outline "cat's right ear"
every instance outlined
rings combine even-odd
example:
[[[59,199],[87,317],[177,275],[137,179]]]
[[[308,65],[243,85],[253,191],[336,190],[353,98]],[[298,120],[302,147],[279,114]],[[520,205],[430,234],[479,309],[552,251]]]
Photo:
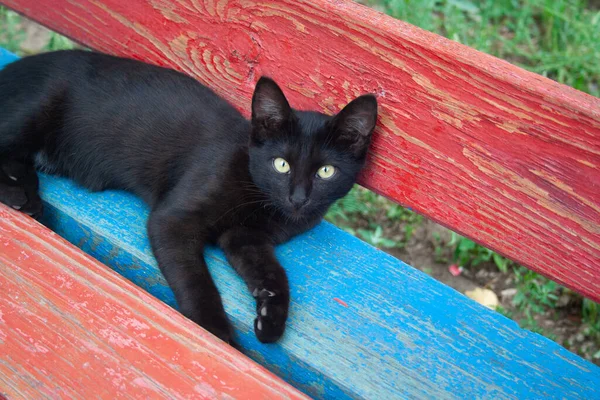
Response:
[[[252,116],[253,138],[257,140],[264,140],[273,135],[279,133],[284,125],[289,122],[292,115],[292,110],[285,96],[280,88],[272,79],[265,77],[261,77],[256,85],[252,100]]]
[[[333,119],[331,123],[336,136],[336,141],[344,146],[348,151],[352,151],[357,158],[361,158],[366,155],[377,120],[378,109],[376,96],[369,94],[360,96],[352,101],[341,110]]]

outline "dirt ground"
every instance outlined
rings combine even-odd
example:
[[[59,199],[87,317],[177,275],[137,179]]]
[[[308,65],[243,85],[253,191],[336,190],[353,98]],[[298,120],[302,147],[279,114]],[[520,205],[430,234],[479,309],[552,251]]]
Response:
[[[20,44],[21,50],[27,54],[33,54],[38,53],[43,51],[50,38],[51,31],[40,25],[24,19],[22,24],[22,28],[25,33],[25,37],[24,41]]]

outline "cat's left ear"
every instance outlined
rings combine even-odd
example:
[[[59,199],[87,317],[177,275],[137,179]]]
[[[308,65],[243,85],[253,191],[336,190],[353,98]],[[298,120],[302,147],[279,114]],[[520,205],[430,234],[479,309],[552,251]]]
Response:
[[[283,92],[280,88],[272,79],[265,77],[261,77],[256,85],[252,100],[252,123],[254,139],[263,140],[278,133],[290,120],[292,116],[292,110]]]
[[[352,151],[354,155],[360,158],[365,156],[369,146],[371,137],[377,121],[377,101],[375,96],[370,94],[360,96],[352,101],[347,105],[336,115],[332,121],[332,127],[338,143],[343,143],[345,147]]]

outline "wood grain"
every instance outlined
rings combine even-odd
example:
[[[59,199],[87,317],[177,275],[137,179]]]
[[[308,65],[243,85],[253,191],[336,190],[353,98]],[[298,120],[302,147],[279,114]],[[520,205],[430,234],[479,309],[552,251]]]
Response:
[[[600,302],[600,100],[582,93],[348,1],[334,0],[129,0],[1,0],[6,5],[92,48],[176,68],[209,85],[247,114],[253,84],[263,73],[271,76],[284,86],[293,106],[333,113],[355,96],[369,91],[379,95],[381,118],[368,167],[361,179],[361,183],[483,244]]]
[[[10,399],[38,399],[42,398],[97,399],[206,399],[223,398],[254,399],[300,399],[306,397],[267,371],[217,339],[166,305],[129,282],[30,218],[0,205],[0,352],[0,394]]]

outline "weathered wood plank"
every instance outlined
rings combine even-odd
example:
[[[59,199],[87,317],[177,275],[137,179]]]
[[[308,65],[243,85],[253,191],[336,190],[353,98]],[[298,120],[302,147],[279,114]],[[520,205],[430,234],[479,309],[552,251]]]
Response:
[[[284,85],[293,105],[333,112],[359,93],[372,92],[378,93],[382,114],[369,165],[360,183],[420,212],[599,302],[600,296],[600,100],[386,16],[349,1],[331,0],[129,0],[0,0],[4,4],[95,49],[170,66],[194,76],[247,112],[252,88],[259,75],[268,74]]]
[[[113,272],[31,218],[0,205],[0,366],[0,393],[11,399],[67,398],[71,399],[162,398],[168,399],[215,398],[261,399],[300,399],[306,397],[270,373],[179,314],[174,310]]]

